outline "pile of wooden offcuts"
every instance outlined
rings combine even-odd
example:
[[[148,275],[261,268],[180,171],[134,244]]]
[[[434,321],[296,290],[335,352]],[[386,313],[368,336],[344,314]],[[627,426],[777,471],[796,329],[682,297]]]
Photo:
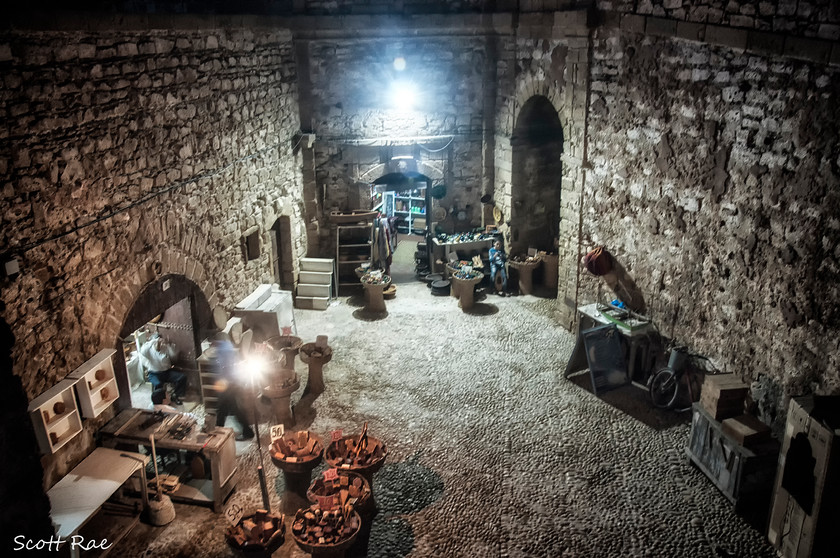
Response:
[[[323,510],[316,505],[306,510],[299,511],[292,525],[292,531],[295,537],[305,543],[315,545],[334,545],[352,536],[359,529],[359,516],[353,513],[351,504],[346,503],[342,506],[331,510]]]
[[[333,500],[336,505],[351,498],[357,499],[357,505],[362,505],[360,504],[370,496],[370,489],[366,487],[362,477],[354,473],[352,480],[348,474],[343,474],[339,473],[337,477],[331,480],[318,479],[311,485],[310,492],[316,496],[334,496]]]
[[[340,440],[330,447],[329,455],[326,456],[328,461],[333,465],[337,467],[363,467],[371,465],[384,458],[385,454],[385,450],[384,445],[378,440],[367,437],[367,423],[365,423],[362,433],[357,442],[351,438],[346,438],[342,441]]]
[[[302,462],[317,458],[322,454],[323,447],[317,437],[313,436],[307,431],[298,431],[298,433],[279,438],[272,444],[272,454],[275,459],[291,462]]]
[[[230,544],[236,548],[247,549],[255,549],[261,546],[266,548],[283,538],[285,527],[283,514],[271,512],[263,509],[258,509],[254,516],[243,519],[238,525],[228,528],[226,535]]]

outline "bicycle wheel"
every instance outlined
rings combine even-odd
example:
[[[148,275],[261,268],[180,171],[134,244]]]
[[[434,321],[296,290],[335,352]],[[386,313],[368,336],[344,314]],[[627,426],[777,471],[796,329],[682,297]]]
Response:
[[[654,375],[649,386],[649,392],[653,405],[659,408],[666,409],[672,408],[677,399],[679,388],[679,379],[674,371],[669,368],[663,368]]]

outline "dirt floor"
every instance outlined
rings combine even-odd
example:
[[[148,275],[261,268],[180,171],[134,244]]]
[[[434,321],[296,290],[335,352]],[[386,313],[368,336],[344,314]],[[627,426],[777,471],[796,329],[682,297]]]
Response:
[[[533,296],[503,297],[478,295],[476,308],[464,313],[452,297],[432,296],[426,284],[415,280],[411,271],[414,245],[402,244],[392,271],[399,289],[384,314],[369,314],[360,295],[342,297],[325,311],[296,310],[298,334],[306,343],[326,334],[335,356],[325,368],[326,390],[321,396],[301,398],[308,371],[300,360],[296,365],[303,387],[292,397],[298,429],[308,429],[327,438],[333,429],[357,434],[367,422],[370,434],[388,444],[387,464],[373,477],[378,512],[348,556],[397,557],[729,557],[775,557],[763,534],[748,525],[709,481],[685,460],[689,415],[652,411],[641,389],[630,386],[595,397],[586,373],[566,379],[563,372],[575,339],[552,318],[556,300]],[[176,504],[176,519],[164,528],[141,523],[110,550],[112,556],[219,557],[234,555],[225,542],[226,519],[208,508]],[[259,460],[255,442],[236,442],[241,479],[230,501],[251,510],[262,505],[256,469]],[[272,509],[282,509],[285,489],[283,477],[265,457]],[[274,557],[305,557],[289,534]],[[263,449],[268,443],[267,424],[261,425]],[[323,464],[313,472],[313,477],[326,470]]]

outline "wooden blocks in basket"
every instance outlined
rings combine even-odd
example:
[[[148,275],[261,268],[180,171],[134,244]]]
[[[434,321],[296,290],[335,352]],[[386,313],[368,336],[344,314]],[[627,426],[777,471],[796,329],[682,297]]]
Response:
[[[711,416],[718,421],[728,418],[744,414],[744,403],[750,387],[734,374],[715,374],[713,375],[706,375],[702,388],[700,403]]]

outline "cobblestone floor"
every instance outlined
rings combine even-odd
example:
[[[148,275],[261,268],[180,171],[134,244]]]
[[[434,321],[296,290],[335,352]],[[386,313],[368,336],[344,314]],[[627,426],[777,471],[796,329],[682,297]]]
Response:
[[[353,554],[375,557],[775,557],[763,535],[749,527],[702,474],[685,463],[683,450],[688,434],[687,419],[657,431],[562,376],[574,339],[550,317],[555,302],[530,296],[483,298],[469,314],[460,310],[454,298],[431,296],[424,283],[400,283],[396,299],[387,302],[387,317],[366,314],[359,296],[344,298],[324,312],[297,310],[298,333],[306,342],[327,334],[335,356],[325,368],[327,391],[312,402],[300,401],[295,409],[299,425],[327,437],[334,428],[356,434],[367,421],[371,435],[388,443],[387,463],[376,476],[374,488],[379,509],[367,539]],[[205,508],[176,504],[177,520],[163,528],[140,524],[111,551],[114,556],[197,557],[233,556],[224,540],[225,518]],[[257,455],[254,443],[237,443],[242,477],[231,500],[253,509],[262,502],[255,472]],[[272,507],[279,508],[284,489],[282,478],[266,458]],[[306,556],[289,536],[274,557]],[[306,366],[298,361],[297,370],[305,384]]]

